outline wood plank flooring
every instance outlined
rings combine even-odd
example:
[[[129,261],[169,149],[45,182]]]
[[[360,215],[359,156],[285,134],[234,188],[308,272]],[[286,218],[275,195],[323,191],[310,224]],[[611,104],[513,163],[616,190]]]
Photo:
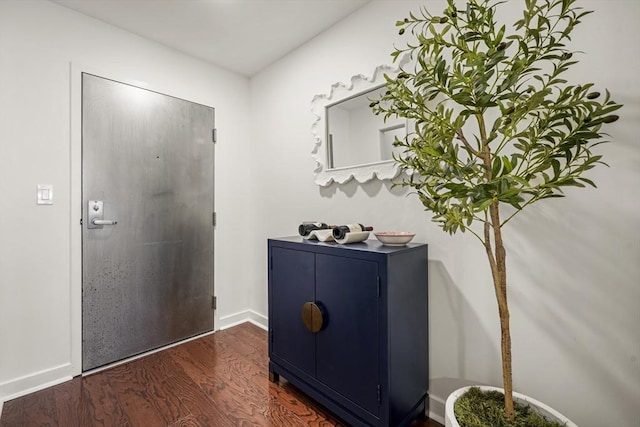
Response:
[[[273,426],[339,426],[343,424],[334,416],[284,380],[278,385],[268,382],[267,332],[249,323],[240,325],[86,377],[77,377],[70,381],[5,403],[0,421],[1,427],[62,426],[129,426],[133,427],[176,426],[192,427]],[[411,427],[443,427],[431,420],[416,420]]]

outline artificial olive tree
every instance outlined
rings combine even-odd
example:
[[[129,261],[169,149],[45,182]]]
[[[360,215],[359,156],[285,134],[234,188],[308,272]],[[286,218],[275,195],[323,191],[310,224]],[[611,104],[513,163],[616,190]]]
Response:
[[[391,53],[395,60],[409,54],[413,65],[407,67],[394,79],[387,78],[387,94],[372,103],[375,114],[404,117],[412,124],[408,136],[393,143],[403,152],[394,159],[412,175],[401,183],[414,189],[425,208],[446,233],[470,232],[483,244],[490,266],[500,317],[502,362],[506,415],[513,419],[511,344],[507,295],[506,253],[501,229],[518,213],[539,200],[563,196],[564,187],[596,186],[584,173],[603,162],[593,149],[603,141],[602,126],[619,118],[611,113],[622,107],[610,99],[608,91],[603,94],[596,91],[592,84],[571,84],[564,78],[578,55],[567,47],[572,31],[589,12],[577,7],[574,0],[522,0],[523,16],[510,26],[497,23],[497,11],[502,2],[487,0],[470,0],[463,2],[447,0],[448,8],[434,14],[425,7],[397,24],[400,33],[409,39],[407,44]]]

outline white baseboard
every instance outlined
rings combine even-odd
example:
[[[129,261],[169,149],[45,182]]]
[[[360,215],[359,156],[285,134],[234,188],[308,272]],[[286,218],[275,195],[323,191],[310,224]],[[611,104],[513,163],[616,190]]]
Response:
[[[218,324],[220,330],[227,329],[245,322],[249,322],[263,329],[268,330],[268,318],[265,316],[254,311],[249,309],[236,313],[226,316],[220,317]]]
[[[41,371],[11,380],[0,384],[0,403],[2,403],[58,384],[71,380],[73,377],[73,372],[72,365],[69,363]]]
[[[435,411],[432,411],[431,408],[428,412],[428,416],[430,419],[435,421],[443,425],[445,425],[444,412],[440,413]]]
[[[435,414],[430,411],[429,410],[428,418],[432,420],[437,422],[440,424],[445,425],[445,419],[437,414]]]
[[[443,398],[432,393],[430,393],[429,398],[429,404],[428,417],[444,425],[445,408],[446,398],[447,397]]]

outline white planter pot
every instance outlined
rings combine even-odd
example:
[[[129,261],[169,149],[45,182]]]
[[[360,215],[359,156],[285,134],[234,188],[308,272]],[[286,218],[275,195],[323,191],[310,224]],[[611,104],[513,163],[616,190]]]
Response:
[[[534,399],[514,391],[513,396],[515,401],[521,404],[528,404],[539,414],[550,420],[557,421],[565,424],[566,427],[577,427],[577,425],[557,411],[542,403]],[[468,390],[472,386],[468,386],[456,390],[450,394],[446,400],[445,407],[445,427],[461,427],[454,416],[454,404],[457,399]],[[503,392],[502,388],[487,386],[476,386],[485,391],[496,391]]]

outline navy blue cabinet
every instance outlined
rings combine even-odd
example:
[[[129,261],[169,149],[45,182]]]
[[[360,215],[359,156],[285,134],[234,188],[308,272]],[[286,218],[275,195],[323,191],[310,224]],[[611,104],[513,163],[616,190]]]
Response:
[[[407,425],[426,409],[428,385],[427,245],[411,244],[400,247],[384,246],[375,241],[344,245],[304,240],[298,237],[268,240],[269,272],[269,371],[271,380],[277,382],[281,375],[351,425],[376,426],[392,426]]]

